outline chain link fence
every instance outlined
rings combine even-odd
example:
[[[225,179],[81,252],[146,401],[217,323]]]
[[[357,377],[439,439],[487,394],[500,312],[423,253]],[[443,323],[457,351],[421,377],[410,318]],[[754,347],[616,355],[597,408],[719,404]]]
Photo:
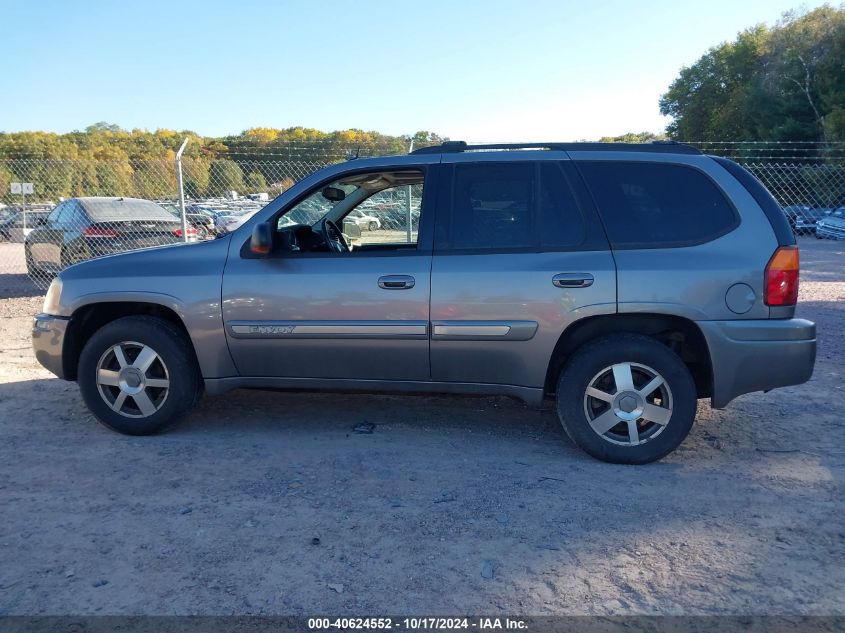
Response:
[[[177,182],[177,164],[175,160],[112,161],[0,158],[0,294],[44,290],[57,272],[78,261],[114,253],[183,241],[193,242],[211,239],[235,229],[270,200],[309,174],[343,157],[326,155],[321,158],[312,154],[284,158],[273,156],[204,159],[186,158],[182,160],[187,227],[183,232]]]
[[[791,142],[733,142],[699,142],[691,144],[697,147],[704,153],[729,158],[741,164],[758,178],[779,202],[795,233],[799,235],[815,235],[817,222],[845,207],[845,143]]]
[[[62,160],[10,157],[0,159],[0,296],[41,292],[59,270],[78,261],[122,251],[184,241],[193,242],[208,240],[236,229],[264,205],[298,181],[322,167],[357,156],[396,153],[395,146],[341,149],[316,146],[289,146],[259,153],[242,151],[182,160],[187,226],[183,232],[175,160]],[[730,158],[744,165],[762,181],[781,204],[796,233],[814,234],[817,221],[845,205],[845,146],[813,143],[692,143],[706,153]],[[371,239],[414,230],[419,213],[419,195],[400,188],[373,198],[344,223],[343,231],[353,240],[366,236]],[[29,182],[33,192],[24,193]]]

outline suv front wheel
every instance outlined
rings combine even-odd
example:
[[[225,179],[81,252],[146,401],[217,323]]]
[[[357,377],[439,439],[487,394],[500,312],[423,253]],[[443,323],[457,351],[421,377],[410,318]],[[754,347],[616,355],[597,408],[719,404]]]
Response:
[[[562,372],[557,385],[557,411],[564,430],[577,445],[594,457],[607,462],[625,464],[641,464],[658,460],[676,448],[685,439],[694,421],[697,405],[696,387],[687,366],[671,349],[649,337],[631,334],[604,337],[582,347],[570,359]]]
[[[107,324],[93,334],[80,355],[77,378],[83,398],[89,408],[104,425],[118,432],[130,435],[147,435],[156,433],[182,416],[195,404],[201,393],[201,379],[192,349],[182,331],[169,321],[150,316],[132,316],[118,319]]]

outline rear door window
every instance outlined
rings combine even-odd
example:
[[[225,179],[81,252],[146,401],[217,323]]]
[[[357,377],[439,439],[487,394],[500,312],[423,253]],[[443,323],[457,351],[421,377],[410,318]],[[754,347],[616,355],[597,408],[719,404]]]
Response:
[[[534,202],[534,164],[526,162],[494,165],[482,164],[457,166],[455,174],[452,227],[453,246],[458,249],[475,248],[506,248],[531,247],[533,239],[533,220],[531,212]]]
[[[438,222],[436,246],[441,250],[464,251],[560,250],[578,246],[584,242],[586,233],[584,217],[574,198],[570,185],[559,164],[554,161],[522,161],[518,162],[486,162],[458,164],[454,166],[448,222]]]
[[[580,245],[584,240],[586,232],[585,222],[573,195],[572,191],[559,165],[554,162],[542,162],[540,166],[539,211],[539,236],[540,246],[550,248]]]
[[[578,166],[595,200],[613,248],[657,248],[685,246],[707,242],[728,233],[740,223],[737,213],[722,191],[702,172],[692,167],[661,163],[609,161],[580,161]]]

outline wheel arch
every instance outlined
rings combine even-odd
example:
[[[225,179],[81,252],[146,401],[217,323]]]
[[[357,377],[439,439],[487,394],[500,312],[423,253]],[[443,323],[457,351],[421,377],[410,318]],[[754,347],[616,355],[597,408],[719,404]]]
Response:
[[[606,335],[626,333],[646,335],[659,341],[677,353],[690,370],[699,398],[711,397],[713,389],[712,364],[706,339],[697,324],[688,318],[658,313],[596,315],[580,319],[565,329],[559,338],[549,361],[544,387],[546,394],[553,394],[561,371],[572,354],[586,343]]]
[[[173,306],[151,301],[126,300],[128,301],[105,301],[88,303],[75,309],[70,318],[65,336],[65,341],[62,352],[62,365],[65,377],[69,380],[77,380],[77,367],[82,350],[93,334],[107,324],[118,319],[129,316],[153,316],[174,324],[185,336],[193,353],[195,362],[197,362],[196,348],[184,322]]]

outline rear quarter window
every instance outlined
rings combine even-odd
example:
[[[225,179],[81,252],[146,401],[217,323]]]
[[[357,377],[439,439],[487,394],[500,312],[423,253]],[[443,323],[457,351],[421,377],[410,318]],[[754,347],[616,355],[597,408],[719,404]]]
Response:
[[[733,230],[739,223],[739,215],[724,194],[706,174],[692,167],[655,162],[579,161],[578,166],[594,198],[613,248],[662,248],[688,246],[708,242]]]

